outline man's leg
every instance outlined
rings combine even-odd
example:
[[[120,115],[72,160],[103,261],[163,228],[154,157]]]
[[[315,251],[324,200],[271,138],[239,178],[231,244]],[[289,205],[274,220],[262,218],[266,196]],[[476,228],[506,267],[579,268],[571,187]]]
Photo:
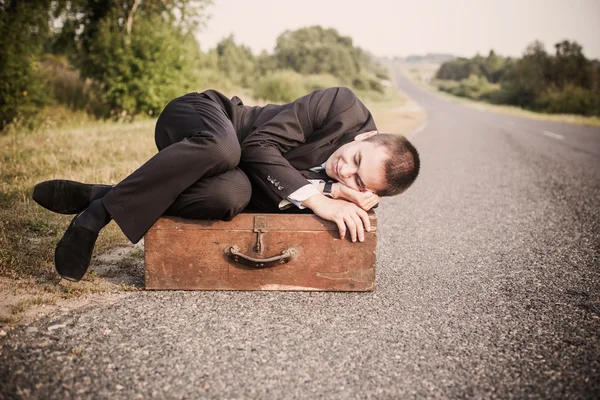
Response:
[[[240,157],[240,147],[234,127],[219,107],[210,100],[200,101],[195,97],[195,106],[181,100],[185,96],[170,103],[161,114],[157,123],[157,144],[161,147],[159,143],[159,130],[166,133],[168,138],[166,147],[112,189],[101,199],[92,202],[88,208],[75,217],[67,231],[57,246],[55,254],[55,265],[60,275],[68,279],[79,280],[87,270],[96,238],[100,230],[113,218],[128,238],[134,243],[138,242],[152,225],[176,200],[186,189],[202,179],[217,176],[237,167]],[[176,143],[168,144],[172,140],[180,140]]]
[[[228,221],[244,210],[249,203],[252,191],[250,182],[246,175],[238,167],[222,174],[213,177],[201,179],[188,188],[178,196],[174,203],[165,211],[164,215],[175,216],[192,219],[216,219]]]
[[[218,138],[200,133],[168,147],[160,152],[141,167],[112,189],[103,199],[103,205],[128,238],[134,243],[138,242],[157,219],[166,211],[182,192],[197,181],[205,177],[212,177],[223,173],[236,167],[239,161],[240,149],[237,139]]]
[[[200,110],[185,102],[185,96],[170,103],[161,114],[157,123],[156,139],[160,152],[112,189],[103,199],[103,205],[128,238],[134,243],[138,242],[152,225],[175,201],[180,194],[199,180],[219,175],[237,167],[240,159],[240,147],[235,130],[231,122],[215,103],[207,99],[203,102]]]

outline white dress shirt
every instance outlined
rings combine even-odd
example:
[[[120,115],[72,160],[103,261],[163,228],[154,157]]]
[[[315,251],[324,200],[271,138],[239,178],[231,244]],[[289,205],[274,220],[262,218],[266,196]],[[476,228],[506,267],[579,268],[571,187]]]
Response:
[[[323,183],[325,183],[325,181],[321,179],[307,179],[310,183],[300,188],[289,195],[286,199],[282,200],[279,204],[279,209],[285,209],[290,207],[294,205],[301,209],[307,208],[301,204],[303,200],[304,201],[316,194],[321,193],[319,186]],[[326,162],[322,164],[311,168],[308,170],[315,172],[319,172],[324,171]]]

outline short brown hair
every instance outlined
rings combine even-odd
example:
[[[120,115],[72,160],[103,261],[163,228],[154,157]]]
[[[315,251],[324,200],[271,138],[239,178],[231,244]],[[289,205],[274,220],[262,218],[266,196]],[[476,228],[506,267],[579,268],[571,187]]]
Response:
[[[380,145],[384,147],[388,153],[388,157],[384,164],[385,172],[385,179],[388,185],[386,189],[377,191],[376,194],[380,196],[393,196],[401,193],[411,186],[418,176],[420,165],[419,153],[406,137],[396,134],[383,134],[379,133],[364,140]]]

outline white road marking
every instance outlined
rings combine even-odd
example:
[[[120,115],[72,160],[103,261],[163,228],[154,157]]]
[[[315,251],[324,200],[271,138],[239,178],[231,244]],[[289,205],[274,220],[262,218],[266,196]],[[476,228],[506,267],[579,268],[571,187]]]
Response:
[[[543,129],[542,133],[547,136],[558,140],[563,140],[564,138],[564,136],[550,131],[544,130]]]

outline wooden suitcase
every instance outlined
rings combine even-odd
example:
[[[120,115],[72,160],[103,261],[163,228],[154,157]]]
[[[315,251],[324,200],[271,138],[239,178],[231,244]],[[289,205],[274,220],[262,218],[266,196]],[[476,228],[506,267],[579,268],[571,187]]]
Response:
[[[371,232],[365,232],[365,242],[351,242],[347,233],[345,240],[340,240],[337,225],[311,214],[266,214],[244,213],[238,215],[231,221],[190,220],[172,217],[161,217],[145,235],[145,289],[159,290],[170,289],[199,290],[288,290],[311,291],[373,291],[375,286],[377,218],[373,210],[369,214],[371,225]]]

